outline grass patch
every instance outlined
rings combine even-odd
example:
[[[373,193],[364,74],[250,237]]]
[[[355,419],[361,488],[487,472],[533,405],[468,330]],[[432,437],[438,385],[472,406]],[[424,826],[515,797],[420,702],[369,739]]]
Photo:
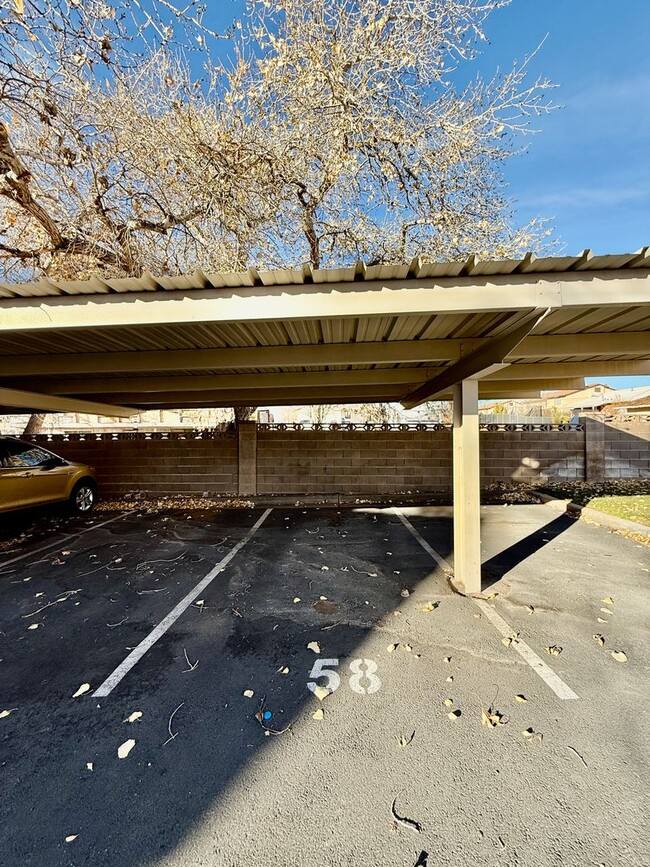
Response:
[[[589,507],[604,513],[646,525],[650,527],[650,493],[641,495],[598,497],[589,502]]]

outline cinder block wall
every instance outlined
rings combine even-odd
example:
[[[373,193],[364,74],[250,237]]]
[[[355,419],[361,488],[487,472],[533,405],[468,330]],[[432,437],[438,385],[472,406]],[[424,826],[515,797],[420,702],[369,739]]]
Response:
[[[238,490],[238,440],[232,437],[212,439],[138,439],[121,438],[113,440],[63,440],[55,437],[52,441],[42,443],[66,459],[81,461],[95,467],[101,492],[105,496],[119,495],[133,491],[144,491],[157,495],[200,494],[206,491],[217,494],[232,494]]]
[[[584,478],[585,450],[585,431],[574,430],[568,431],[540,431],[484,431],[480,433],[481,479],[483,484],[501,481],[525,481],[533,479],[564,480],[580,480]]]
[[[259,494],[278,493],[371,493],[414,490],[447,490],[452,473],[451,440],[449,431],[304,431],[259,429],[257,445],[257,489]]]
[[[450,491],[452,484],[451,430],[279,430],[247,425],[245,445],[235,436],[187,438],[177,433],[150,438],[133,433],[95,439],[35,437],[64,457],[95,465],[102,492],[107,497],[141,490],[155,495],[212,493],[217,495],[254,494],[370,494],[413,491]],[[482,483],[533,480],[572,480],[608,478],[650,478],[650,422],[607,423],[594,419],[585,419],[586,430],[481,431],[480,438]],[[590,458],[585,466],[585,435]]]
[[[633,422],[609,422],[604,425],[604,477],[610,479],[650,478],[650,422]]]

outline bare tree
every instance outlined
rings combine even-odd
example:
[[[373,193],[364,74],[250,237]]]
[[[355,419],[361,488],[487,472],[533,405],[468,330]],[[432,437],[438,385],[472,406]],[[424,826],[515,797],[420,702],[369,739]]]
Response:
[[[171,0],[11,0],[0,7],[0,279],[21,280],[44,274],[56,279],[219,270],[298,265],[307,260],[317,268],[363,259],[371,263],[401,261],[418,253],[428,259],[460,257],[470,252],[499,257],[514,256],[547,243],[548,230],[542,221],[514,227],[501,173],[503,162],[519,151],[532,118],[549,110],[547,79],[528,82],[526,61],[486,81],[477,78],[457,89],[456,70],[476,57],[487,16],[508,0],[248,0],[246,13],[225,36],[232,41],[227,63],[214,59],[217,36],[207,28],[199,0],[177,4]]]
[[[289,0],[252,0],[241,34],[239,72],[232,89],[233,109],[259,127],[256,138],[266,144],[280,207],[265,255],[278,265],[296,257],[296,238],[303,238],[299,256],[317,267],[348,262],[357,257],[373,262],[398,261],[417,253],[430,259],[456,257],[472,252],[501,256],[516,255],[541,244],[548,230],[539,222],[513,228],[500,172],[503,161],[520,150],[519,135],[529,130],[530,118],[549,110],[546,94],[550,84],[545,78],[526,83],[527,61],[485,82],[478,77],[458,91],[454,85],[454,70],[475,57],[484,20],[503,0]]]

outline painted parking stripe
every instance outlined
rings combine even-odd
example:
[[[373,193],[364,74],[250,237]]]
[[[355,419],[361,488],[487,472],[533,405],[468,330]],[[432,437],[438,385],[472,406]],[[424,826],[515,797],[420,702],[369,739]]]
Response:
[[[524,642],[518,638],[514,638],[514,631],[504,619],[484,600],[475,598],[474,600],[481,610],[503,636],[513,638],[512,643],[508,645],[518,652],[531,667],[557,695],[560,699],[567,700],[579,699],[578,695]]]
[[[223,571],[236,555],[251,539],[273,510],[269,507],[251,528],[240,542],[235,545],[227,555],[213,567],[210,571],[131,652],[124,660],[93,693],[93,697],[104,697],[109,695],[112,691],[155,643],[161,638],[184,612],[203,592],[218,574]]]
[[[515,632],[509,625],[485,600],[474,597],[466,597],[472,599],[503,637],[513,638],[509,646],[520,654],[532,669],[561,700],[572,700],[580,698],[526,643],[519,638],[514,638]],[[453,571],[449,563],[435,551],[401,512],[394,506],[393,511],[434,561],[447,570]]]
[[[84,534],[100,528],[125,517],[124,513],[117,516],[74,533],[66,535],[62,539],[60,536],[52,542],[7,560],[0,561],[0,574],[5,566],[9,565],[40,553],[56,546],[63,548],[70,540],[78,537]]]
[[[435,551],[401,512],[397,508],[393,508],[394,512],[404,525],[419,543],[438,565],[452,573],[453,570],[449,563]]]

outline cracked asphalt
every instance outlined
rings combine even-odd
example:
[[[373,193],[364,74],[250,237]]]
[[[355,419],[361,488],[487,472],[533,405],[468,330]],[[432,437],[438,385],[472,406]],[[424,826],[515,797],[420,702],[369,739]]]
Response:
[[[484,596],[511,628],[579,697],[562,701],[501,635],[475,602],[454,592],[445,575],[391,509],[273,509],[255,534],[247,536],[264,509],[146,514],[98,515],[90,532],[84,522],[59,520],[21,540],[21,518],[4,527],[0,565],[0,712],[0,772],[2,776],[0,863],[9,867],[84,865],[168,867],[279,865],[381,865],[385,867],[552,867],[643,865],[650,849],[646,797],[650,750],[645,714],[649,652],[648,595],[650,548],[539,506],[483,506]],[[105,698],[91,693],[235,545],[248,540]],[[452,562],[450,509],[412,506],[401,511],[440,556]],[[307,687],[316,664],[339,675],[339,687],[321,703]],[[481,712],[501,713],[503,726],[482,726]],[[118,747],[130,738],[136,741],[127,758],[118,759]],[[544,652],[553,644],[563,649],[557,657]],[[124,722],[136,710],[143,714],[136,722]],[[86,682],[92,689],[71,697]],[[624,664],[610,653],[625,651]]]

